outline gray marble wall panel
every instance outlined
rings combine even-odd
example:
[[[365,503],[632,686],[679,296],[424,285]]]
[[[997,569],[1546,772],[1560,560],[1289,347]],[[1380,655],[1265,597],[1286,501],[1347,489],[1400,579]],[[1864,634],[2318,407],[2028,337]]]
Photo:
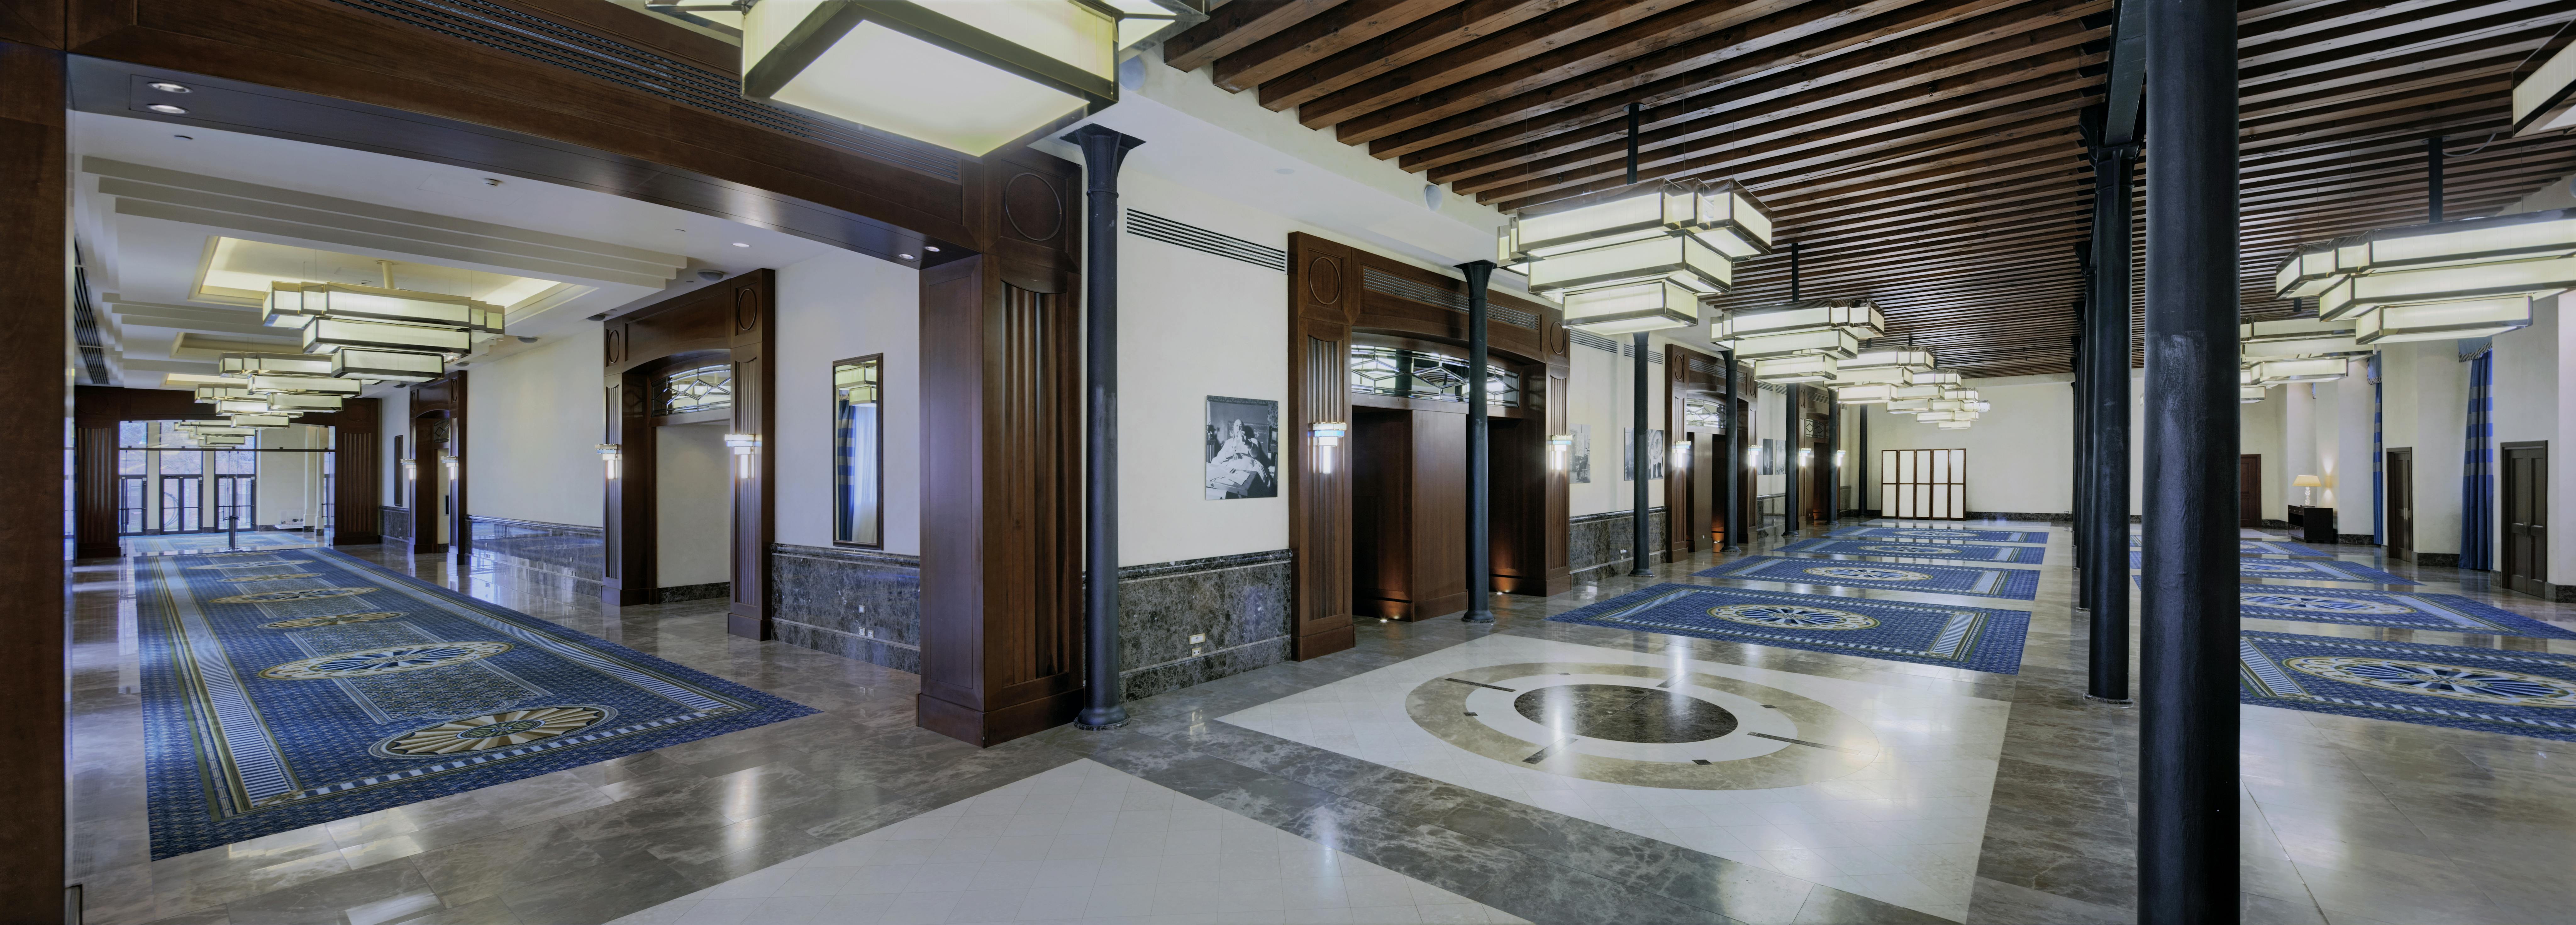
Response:
[[[1122,688],[1127,698],[1142,698],[1282,662],[1289,657],[1291,552],[1285,549],[1121,568],[1120,581]]]
[[[768,592],[775,630],[780,641],[908,672],[920,671],[920,565],[918,557],[862,549],[775,544]]]
[[[1622,510],[1575,517],[1569,520],[1568,560],[1570,573],[1578,574],[1592,569],[1630,562],[1633,538],[1630,512]],[[1666,533],[1664,507],[1654,507],[1649,510],[1649,548],[1663,549]]]
[[[563,575],[584,581],[598,582],[604,579],[604,532],[600,527],[509,519],[468,514],[473,554],[478,558],[537,571]]]

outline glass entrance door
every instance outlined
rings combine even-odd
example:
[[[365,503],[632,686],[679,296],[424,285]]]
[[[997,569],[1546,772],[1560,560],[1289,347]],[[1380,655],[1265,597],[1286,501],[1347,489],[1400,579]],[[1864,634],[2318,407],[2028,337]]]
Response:
[[[221,530],[230,528],[249,529],[255,528],[255,505],[256,483],[254,475],[240,474],[220,474],[215,477],[215,514],[212,529]]]
[[[162,533],[196,532],[204,529],[202,521],[202,475],[168,475],[161,476],[160,506]]]

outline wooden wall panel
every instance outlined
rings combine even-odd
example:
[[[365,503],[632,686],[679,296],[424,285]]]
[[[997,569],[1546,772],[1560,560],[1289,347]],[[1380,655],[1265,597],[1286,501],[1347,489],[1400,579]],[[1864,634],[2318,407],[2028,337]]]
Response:
[[[383,542],[381,516],[383,470],[376,459],[383,430],[381,399],[361,398],[345,401],[341,411],[332,416],[335,428],[333,448],[333,510],[332,541],[333,545],[363,545]]]
[[[775,530],[775,371],[774,273],[767,269],[737,277],[729,295],[728,347],[734,376],[733,433],[756,435],[763,441],[746,478],[738,474],[732,481],[731,570],[728,628],[731,635],[753,639],[774,638],[767,594]]]
[[[0,716],[0,786],[11,794],[11,811],[0,816],[0,908],[15,922],[64,922],[66,574],[62,536],[67,504],[64,468],[66,416],[74,413],[63,368],[70,286],[69,211],[64,56],[47,49],[0,40],[0,230],[0,336],[21,348],[0,355],[0,379],[7,381],[12,400],[0,406],[0,430],[17,438],[0,445],[0,587],[8,590],[0,609],[0,697],[21,706]],[[18,12],[41,11],[43,4],[13,6]],[[17,24],[10,26],[11,37],[28,37]]]
[[[1413,467],[1411,500],[1413,596],[1406,618],[1418,620],[1465,611],[1467,601],[1467,568],[1463,527],[1466,523],[1465,458],[1465,414],[1439,411],[1410,411]]]
[[[1361,292],[1351,247],[1300,233],[1290,235],[1288,330],[1289,403],[1283,425],[1290,474],[1285,480],[1290,504],[1292,657],[1303,660],[1348,649],[1354,644],[1352,553],[1354,530],[1350,465],[1346,448],[1331,473],[1317,472],[1316,449],[1306,431],[1312,423],[1327,421],[1355,423],[1347,385],[1350,326]]]

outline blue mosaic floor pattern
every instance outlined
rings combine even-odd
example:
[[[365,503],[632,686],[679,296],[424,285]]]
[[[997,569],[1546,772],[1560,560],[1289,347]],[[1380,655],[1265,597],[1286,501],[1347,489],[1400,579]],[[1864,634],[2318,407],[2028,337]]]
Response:
[[[2042,547],[1909,541],[1881,541],[1820,539],[1800,540],[1780,548],[1778,552],[1862,556],[1928,558],[1968,562],[1985,561],[2037,564],[2043,561],[2045,551]]]
[[[2240,562],[2240,577],[2244,579],[2279,579],[2319,581],[2365,582],[2386,585],[2415,586],[2423,583],[2395,575],[2386,571],[2354,563],[2332,560],[2319,561],[2242,558]],[[2142,569],[2142,553],[2132,552],[2129,557],[2129,568]]]
[[[229,548],[250,549],[300,548],[321,545],[321,539],[316,533],[279,531],[248,531],[233,534],[229,545],[227,533],[128,536],[121,540],[127,555],[138,556],[190,554],[221,551]]]
[[[2240,555],[2249,556],[2271,555],[2301,558],[2332,559],[2337,556],[2301,544],[2284,541],[2268,541],[2246,540],[2240,542]],[[2132,533],[2129,537],[2129,549],[2136,550],[2141,548],[2141,536]]]
[[[316,548],[155,557],[136,562],[138,624],[141,628],[147,795],[154,860],[811,714],[810,708],[327,550]]]
[[[1694,573],[1695,577],[1769,581],[1891,590],[1916,591],[2033,600],[2039,583],[2038,570],[1927,565],[1862,563],[1770,556],[1752,556]]]
[[[2240,616],[2257,618],[2567,639],[2576,639],[2576,632],[2456,595],[2376,592],[2301,587],[2251,586],[2242,589]]]
[[[2017,674],[2030,616],[2028,612],[1676,584],[1661,584],[1547,618],[1552,621],[1672,634],[1958,668],[2001,674]]]
[[[2240,633],[2240,703],[2562,741],[2576,741],[2576,656],[2453,646],[2257,632]]]
[[[1904,541],[1991,542],[2045,544],[2049,534],[2045,531],[2008,531],[1955,528],[1907,527],[1853,527],[1832,531],[1829,536],[1840,538],[1876,539]]]

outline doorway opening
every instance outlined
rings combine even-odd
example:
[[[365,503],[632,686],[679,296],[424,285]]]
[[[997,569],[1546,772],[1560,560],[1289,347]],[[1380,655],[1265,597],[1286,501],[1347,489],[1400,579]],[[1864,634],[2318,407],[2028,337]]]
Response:
[[[2416,560],[2412,511],[2413,481],[2413,453],[2411,447],[2386,450],[2383,465],[2387,510],[2387,554],[2392,559],[2411,562]]]
[[[2259,454],[2245,454],[2240,456],[2239,484],[2239,528],[2256,528],[2264,526],[2262,458]]]
[[[2502,536],[2502,584],[2512,591],[2542,597],[2550,596],[2547,584],[2548,450],[2546,441],[2508,442],[2500,447],[2503,459]]]

